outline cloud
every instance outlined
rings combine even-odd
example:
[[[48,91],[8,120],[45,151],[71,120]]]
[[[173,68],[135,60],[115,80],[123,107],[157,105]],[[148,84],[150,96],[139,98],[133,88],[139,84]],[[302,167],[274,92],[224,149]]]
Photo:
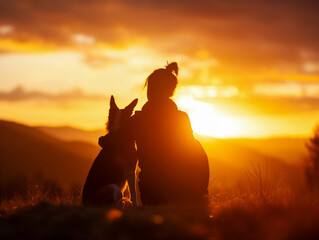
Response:
[[[238,89],[234,86],[206,86],[192,85],[188,85],[190,86],[185,86],[181,87],[178,90],[178,95],[183,96],[189,96],[187,95],[197,98],[227,98],[236,97],[240,94],[239,93]]]
[[[301,65],[306,61],[319,62],[318,53],[310,57],[302,53],[317,53],[319,49],[318,43],[319,39],[319,18],[317,11],[319,3],[315,1],[280,0],[276,1],[231,0],[227,1],[207,0],[196,1],[192,0],[164,1],[144,0],[135,1],[131,0],[107,1],[98,0],[86,1],[70,0],[66,1],[58,0],[20,0],[14,1],[0,0],[0,24],[12,26],[15,30],[5,37],[20,42],[32,42],[60,48],[76,48],[74,41],[74,36],[83,36],[77,40],[88,42],[92,45],[101,43],[116,44],[134,41],[141,38],[145,39],[144,44],[171,55],[182,53],[192,55],[199,50],[205,49],[211,53],[213,57],[224,63],[218,67],[219,71],[261,70],[265,68],[295,69],[302,71]]]
[[[102,68],[108,65],[119,64],[124,63],[124,60],[120,58],[112,57],[107,56],[104,54],[93,52],[86,52],[85,54],[84,61],[85,63],[93,68]]]
[[[79,44],[90,45],[94,45],[96,41],[94,37],[89,36],[82,34],[81,34],[78,33],[73,35],[73,41]]]
[[[0,101],[14,102],[23,101],[35,100],[38,101],[44,101],[42,100],[53,102],[61,102],[81,100],[90,100],[94,101],[99,100],[105,100],[105,96],[100,95],[96,94],[89,94],[85,93],[80,89],[76,89],[69,91],[62,92],[54,94],[40,91],[26,91],[23,87],[19,86],[10,91],[1,91],[0,94]]]
[[[255,100],[261,104],[268,105],[268,111],[274,109],[279,110],[279,113],[290,112],[319,111],[319,83],[309,82],[287,81],[278,81],[274,82],[268,81],[263,82],[265,83],[255,83],[253,90],[251,93],[250,97],[255,103]]]
[[[319,83],[291,81],[273,81],[270,80],[266,81],[250,81],[250,88],[238,88],[233,85],[229,85],[220,83],[212,86],[182,86],[177,92],[177,98],[190,95],[192,97],[204,102],[212,104],[217,107],[222,111],[228,112],[234,115],[238,114],[238,115],[255,113],[256,114],[277,114],[275,115],[288,114],[302,112],[310,112],[319,111]]]
[[[318,98],[319,100],[319,83],[304,83],[289,81],[282,81],[284,82],[270,83],[259,83],[255,84],[254,89],[254,94],[258,95],[258,96],[281,97],[289,97],[298,99],[303,98]]]
[[[11,34],[14,30],[14,28],[12,26],[8,25],[1,25],[0,28],[0,36],[5,36]]]
[[[258,96],[260,97],[255,97],[247,98],[245,103],[249,105],[249,102],[253,103],[255,106],[259,108],[260,113],[266,113],[279,115],[284,114],[298,113],[305,112],[314,112],[319,111],[319,98],[311,97],[298,98],[290,97],[262,97]]]

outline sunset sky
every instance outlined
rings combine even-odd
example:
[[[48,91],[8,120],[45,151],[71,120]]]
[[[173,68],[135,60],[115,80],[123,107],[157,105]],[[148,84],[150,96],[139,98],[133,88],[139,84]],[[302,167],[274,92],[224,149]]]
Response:
[[[138,96],[139,100],[138,109],[146,102],[146,92],[143,87],[146,78],[154,70],[165,65],[167,61],[177,61],[180,67],[179,84],[174,99],[180,108],[189,114],[194,131],[201,134],[224,138],[233,137],[308,136],[319,118],[319,1],[281,0],[274,1],[234,0],[219,1],[213,0],[164,0],[158,1],[146,0],[0,0],[0,118],[35,125],[59,126],[67,125],[89,129],[103,128],[108,112],[108,101],[112,93],[120,106],[124,106]]]

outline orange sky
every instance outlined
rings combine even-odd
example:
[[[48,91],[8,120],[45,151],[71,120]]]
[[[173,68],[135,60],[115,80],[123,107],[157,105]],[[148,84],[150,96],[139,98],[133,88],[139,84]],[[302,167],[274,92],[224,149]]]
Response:
[[[60,0],[22,0],[12,1],[0,0],[0,118],[13,120],[34,125],[70,125],[85,128],[103,128],[107,115],[109,95],[114,94],[121,107],[136,97],[140,99],[138,109],[146,100],[142,90],[145,79],[154,69],[164,66],[167,61],[177,61],[180,66],[179,87],[174,98],[182,110],[188,111],[194,130],[199,133],[219,137],[256,137],[309,135],[319,118],[319,33],[318,4],[314,1],[255,1],[251,0],[237,1],[192,0],[176,1],[134,1],[128,0],[110,1],[94,0],[90,1]]]

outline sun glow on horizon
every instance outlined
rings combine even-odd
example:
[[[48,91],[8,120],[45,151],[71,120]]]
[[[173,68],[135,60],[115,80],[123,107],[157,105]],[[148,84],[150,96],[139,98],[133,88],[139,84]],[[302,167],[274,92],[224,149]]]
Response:
[[[188,113],[192,125],[193,131],[199,134],[207,136],[211,136],[219,138],[225,138],[238,136],[239,132],[239,124],[235,120],[230,117],[223,114],[216,110],[213,105],[199,100],[194,99],[192,96],[181,96],[176,99],[176,102],[180,109],[184,110]]]

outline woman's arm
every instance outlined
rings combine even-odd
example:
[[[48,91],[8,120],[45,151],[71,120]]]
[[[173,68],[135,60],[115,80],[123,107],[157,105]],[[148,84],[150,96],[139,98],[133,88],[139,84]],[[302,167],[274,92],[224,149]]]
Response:
[[[138,195],[137,185],[136,182],[136,178],[135,171],[127,171],[126,174],[127,180],[129,187],[131,195],[131,201],[132,201],[134,206],[141,206]]]
[[[127,169],[125,173],[126,178],[128,183],[131,195],[131,201],[133,202],[134,206],[139,206],[141,205],[138,194],[139,194],[136,178],[136,169],[138,164],[136,150],[134,145],[131,145],[130,150],[130,157],[127,158],[128,162]]]
[[[193,133],[192,127],[191,124],[189,117],[187,113],[182,111],[179,111],[179,122],[178,127],[179,125],[180,131],[179,136],[183,136],[181,137],[186,141],[191,141],[195,140]]]
[[[138,163],[137,153],[134,139],[128,134],[128,130],[126,127],[124,130],[125,138],[125,142],[127,142],[127,146],[124,151],[121,152],[124,156],[126,160],[127,166],[126,164],[126,169],[125,174],[127,182],[129,186],[131,197],[131,202],[132,200],[134,206],[140,206],[140,203],[138,199],[138,191],[136,183],[136,170]]]

